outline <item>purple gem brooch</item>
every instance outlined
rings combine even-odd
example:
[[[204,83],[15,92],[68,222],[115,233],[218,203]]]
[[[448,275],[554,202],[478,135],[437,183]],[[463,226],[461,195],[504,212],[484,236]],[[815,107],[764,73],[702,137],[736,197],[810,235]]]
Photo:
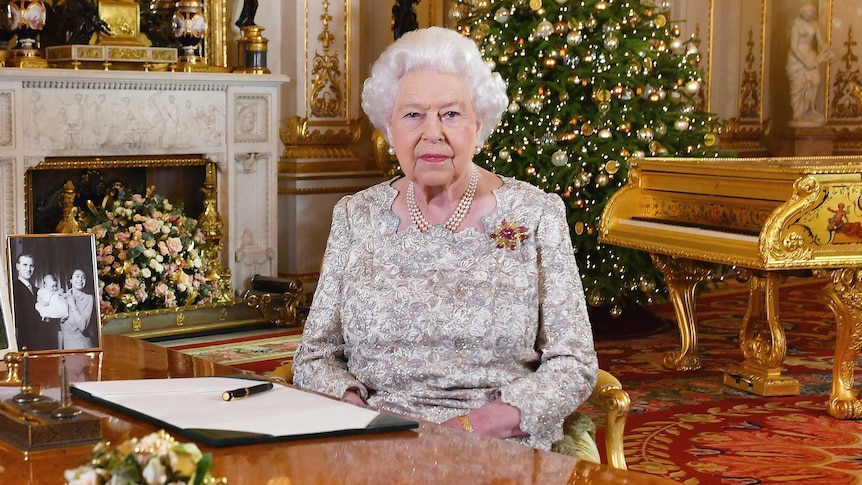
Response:
[[[528,229],[523,226],[503,220],[501,223],[500,227],[490,234],[490,237],[495,240],[497,248],[507,248],[511,250],[515,250],[518,244],[530,237],[527,233]]]

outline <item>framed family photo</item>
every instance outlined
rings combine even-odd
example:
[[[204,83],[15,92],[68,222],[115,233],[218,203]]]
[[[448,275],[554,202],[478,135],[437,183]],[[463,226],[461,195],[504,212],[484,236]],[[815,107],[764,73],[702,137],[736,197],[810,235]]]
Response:
[[[93,234],[27,234],[8,236],[6,255],[11,308],[13,344],[18,351],[39,352],[79,352],[101,349],[100,291],[96,263],[95,242]]]

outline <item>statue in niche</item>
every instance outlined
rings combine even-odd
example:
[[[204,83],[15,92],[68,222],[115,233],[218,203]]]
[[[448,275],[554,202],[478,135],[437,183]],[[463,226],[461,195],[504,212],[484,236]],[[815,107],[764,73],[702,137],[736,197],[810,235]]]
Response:
[[[238,28],[255,25],[256,25],[254,19],[258,6],[258,0],[244,0],[240,14],[235,24]]]
[[[787,62],[786,69],[790,82],[790,96],[793,118],[790,123],[791,126],[821,126],[825,124],[825,120],[822,114],[817,111],[815,104],[818,89],[821,83],[820,74],[820,65],[832,58],[833,53],[830,48],[824,41],[815,17],[818,7],[812,3],[806,3],[801,7],[790,31],[790,45]]]
[[[392,27],[395,40],[399,39],[404,33],[418,29],[418,22],[414,7],[421,0],[397,0],[397,2],[392,8],[392,13],[394,22]]]

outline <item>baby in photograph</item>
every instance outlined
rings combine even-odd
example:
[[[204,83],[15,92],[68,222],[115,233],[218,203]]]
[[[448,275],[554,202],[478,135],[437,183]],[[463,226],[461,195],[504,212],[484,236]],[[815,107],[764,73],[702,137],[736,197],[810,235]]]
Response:
[[[43,278],[43,283],[37,292],[37,300],[35,306],[43,320],[54,319],[63,319],[68,317],[68,305],[63,293],[60,289],[59,283],[56,277],[51,274],[46,274]]]

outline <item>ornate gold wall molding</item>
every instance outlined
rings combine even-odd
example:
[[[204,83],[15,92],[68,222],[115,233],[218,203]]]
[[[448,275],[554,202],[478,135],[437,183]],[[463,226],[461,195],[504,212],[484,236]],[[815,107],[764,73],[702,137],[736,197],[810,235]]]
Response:
[[[300,113],[282,120],[279,135],[286,148],[282,155],[282,162],[292,159],[344,159],[357,157],[352,148],[361,138],[361,117],[351,117],[351,112],[359,109],[352,107],[357,98],[358,86],[351,85],[352,77],[351,55],[354,48],[351,43],[353,17],[351,0],[306,0],[305,13],[304,79],[300,80],[301,86]],[[297,173],[297,168],[281,163],[279,172]]]
[[[830,119],[849,119],[862,117],[862,74],[857,64],[859,59],[853,50],[857,43],[853,37],[853,29],[851,24],[848,28],[848,37],[844,44],[845,50],[840,59],[844,65],[836,71],[830,106]]]
[[[343,122],[325,122],[319,121],[313,124],[308,119],[297,116],[285,118],[279,130],[281,140],[285,145],[285,149],[282,155],[283,158],[351,158],[356,156],[349,145],[355,144],[361,137],[361,119],[350,120],[346,126]]]

